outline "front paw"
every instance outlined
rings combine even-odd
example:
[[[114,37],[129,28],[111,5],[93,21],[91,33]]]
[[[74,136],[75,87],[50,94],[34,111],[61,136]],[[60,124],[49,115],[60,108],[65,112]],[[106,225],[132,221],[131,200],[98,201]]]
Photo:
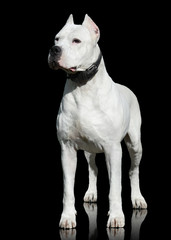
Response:
[[[76,218],[75,214],[71,213],[63,213],[61,216],[61,217],[59,225],[60,228],[67,229],[75,228],[76,226]]]
[[[125,219],[123,214],[119,215],[110,214],[108,219],[107,226],[109,228],[123,228],[125,224]]]

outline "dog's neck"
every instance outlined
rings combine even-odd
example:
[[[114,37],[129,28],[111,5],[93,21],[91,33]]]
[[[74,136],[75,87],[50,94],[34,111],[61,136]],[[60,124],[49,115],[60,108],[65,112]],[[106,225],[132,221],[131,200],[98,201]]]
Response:
[[[85,84],[95,76],[98,71],[98,68],[100,64],[102,57],[102,53],[100,52],[97,60],[88,68],[84,71],[79,71],[74,74],[69,74],[67,75],[69,79],[76,83],[81,84]]]

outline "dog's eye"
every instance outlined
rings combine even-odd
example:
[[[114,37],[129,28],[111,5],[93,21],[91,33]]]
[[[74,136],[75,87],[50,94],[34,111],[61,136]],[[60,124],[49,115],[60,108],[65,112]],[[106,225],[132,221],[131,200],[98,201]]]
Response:
[[[59,37],[57,37],[56,36],[55,41],[58,41],[59,39]]]
[[[76,44],[81,43],[81,40],[80,40],[76,38],[75,37],[72,41],[72,43],[78,43]]]

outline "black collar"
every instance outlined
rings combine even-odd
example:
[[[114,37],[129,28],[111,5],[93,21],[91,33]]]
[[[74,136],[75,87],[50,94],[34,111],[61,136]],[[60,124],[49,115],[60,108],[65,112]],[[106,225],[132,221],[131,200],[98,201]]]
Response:
[[[101,51],[99,55],[99,56],[96,62],[94,63],[88,68],[84,71],[79,71],[73,74],[69,74],[67,75],[69,79],[70,79],[74,82],[82,84],[84,84],[88,81],[92,79],[98,71],[98,68],[102,58],[102,56]]]

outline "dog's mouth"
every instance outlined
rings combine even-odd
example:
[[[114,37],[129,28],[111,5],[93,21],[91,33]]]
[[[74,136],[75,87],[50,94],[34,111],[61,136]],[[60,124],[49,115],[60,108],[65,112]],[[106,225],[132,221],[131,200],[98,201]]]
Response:
[[[50,61],[49,64],[50,68],[53,68],[51,69],[56,70],[61,69],[70,74],[72,74],[76,73],[77,69],[76,65],[75,67],[73,67],[67,68],[63,66],[61,66],[59,62],[54,61]]]
[[[73,73],[76,72],[77,68],[78,67],[72,67],[68,69],[70,70],[69,71]]]
[[[59,65],[59,69],[61,69],[65,71],[66,73],[71,74],[75,74],[77,71],[77,67],[76,66],[74,67],[66,68]]]
[[[70,74],[74,74],[78,71],[84,71],[81,69],[81,65],[77,66],[67,66],[67,64],[64,64],[62,60],[61,62],[61,57],[57,56],[59,57],[55,56],[55,57],[50,54],[49,53],[48,59],[49,67],[54,70],[58,70],[59,69],[63,70],[67,73]]]
[[[76,66],[74,66],[70,67],[63,64],[60,59],[57,59],[53,58],[50,56],[48,60],[49,66],[51,69],[56,70],[60,69],[64,71],[68,74],[74,75],[75,74],[79,71],[80,73],[80,71],[84,71],[84,69],[80,66],[82,65]]]

